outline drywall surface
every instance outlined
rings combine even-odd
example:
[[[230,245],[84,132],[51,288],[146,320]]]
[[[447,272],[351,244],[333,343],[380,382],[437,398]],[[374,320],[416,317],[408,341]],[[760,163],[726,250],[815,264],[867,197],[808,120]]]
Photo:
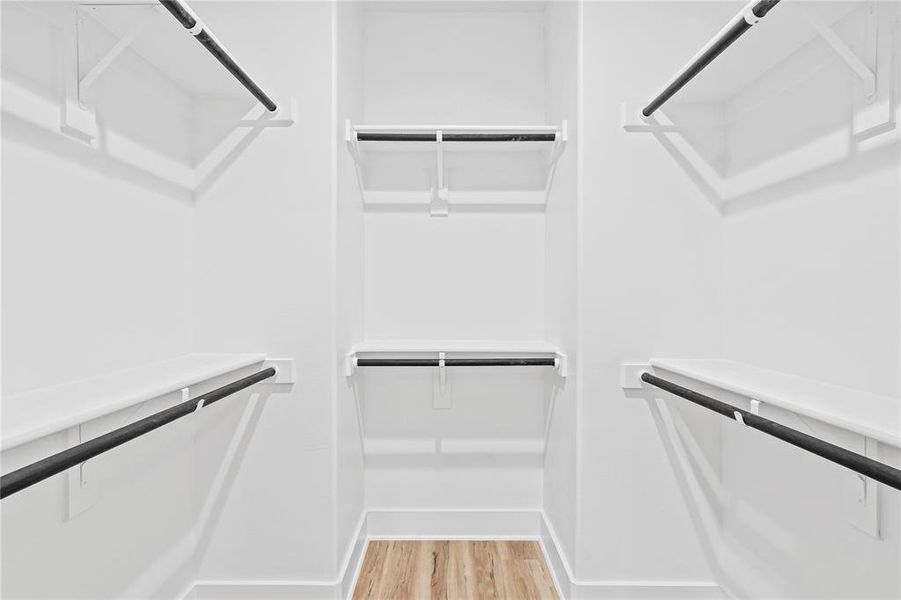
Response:
[[[553,400],[544,465],[543,509],[557,536],[560,549],[570,564],[574,563],[576,550],[578,487],[577,480],[578,384],[580,375],[579,326],[579,274],[580,208],[578,159],[579,153],[578,116],[579,105],[580,31],[580,5],[576,2],[554,2],[548,4],[545,13],[545,46],[547,70],[546,105],[549,122],[557,123],[566,120],[568,125],[567,149],[559,161],[546,211],[545,264],[545,320],[547,339],[567,352],[569,372],[566,382],[551,389]]]
[[[197,346],[208,351],[227,352],[239,347],[295,359],[297,382],[291,391],[269,399],[244,456],[201,567],[200,578],[215,580],[331,580],[335,577],[334,396],[335,387],[334,334],[335,303],[334,254],[333,124],[332,111],[332,7],[326,2],[300,3],[271,2],[264,5],[204,5],[205,20],[266,86],[283,101],[296,96],[301,121],[291,128],[256,131],[224,173],[196,202]]]
[[[338,569],[348,547],[356,541],[354,536],[363,511],[363,446],[358,391],[344,373],[344,359],[351,346],[363,338],[364,274],[364,215],[352,157],[346,152],[344,122],[348,119],[356,121],[362,117],[363,5],[355,2],[336,3],[335,40],[336,113],[335,117],[336,205],[335,233],[336,347],[332,359],[335,365],[336,463],[336,560]]]
[[[684,499],[657,420],[644,399],[625,396],[619,382],[620,364],[655,355],[717,356],[720,342],[719,304],[721,231],[720,214],[654,135],[623,131],[620,121],[621,102],[647,99],[682,64],[679,56],[691,56],[711,33],[698,16],[709,3],[585,3],[583,18],[583,189],[580,288],[581,372],[579,545],[576,562],[576,577],[589,581],[624,581],[639,585],[665,580],[679,586],[712,581],[711,556],[693,524],[691,508]]]
[[[438,389],[432,369],[374,369],[354,375],[363,408],[368,448],[366,467],[366,507],[383,510],[533,510],[541,507],[541,454],[550,386],[555,376],[538,369],[451,369],[445,388]],[[365,216],[365,339],[540,340],[544,339],[545,261],[545,221],[542,206],[502,206],[489,203],[465,207],[453,204],[455,173],[449,168],[450,216],[431,217],[426,207],[368,207]],[[387,4],[367,10],[364,25],[364,123],[403,125],[546,125],[545,93],[544,16],[541,10],[453,8],[450,4],[433,8]],[[434,401],[449,408],[433,408]]]
[[[834,158],[805,172],[789,173],[769,187],[732,205],[724,222],[724,316],[723,349],[727,358],[864,391],[901,397],[899,258],[899,162],[898,114],[879,108],[889,91],[898,98],[897,3],[865,3],[833,28],[877,73],[877,100],[867,104],[858,80],[834,51],[818,39],[798,51],[732,101],[733,111],[742,116],[729,129],[735,171],[753,168],[763,155],[771,160],[793,154]],[[774,440],[722,424],[723,429],[723,482],[730,499],[724,514],[724,565],[732,591],[747,597],[834,598],[887,598],[901,595],[901,544],[899,524],[901,493],[880,485],[877,493],[881,540],[853,526],[841,491],[854,474]],[[863,452],[864,439],[793,418],[788,424]],[[870,126],[884,125],[865,134],[860,126],[862,112],[878,111]],[[897,467],[901,455],[883,447],[877,456]],[[794,76],[800,83],[786,87],[783,81]]]
[[[59,132],[58,100],[62,92],[63,67],[59,54],[67,38],[54,25],[56,17],[71,17],[72,5],[4,2],[2,6],[2,147],[3,396],[80,380],[182,355],[192,350],[193,225],[191,205],[185,196]],[[81,474],[89,487],[85,497],[97,497],[86,511],[69,517],[67,475],[61,474],[2,501],[2,596],[12,598],[91,598],[180,594],[192,577],[191,538],[197,518],[194,498],[206,493],[194,479],[194,422],[185,419],[85,464]],[[62,432],[2,452],[4,474],[77,443]],[[84,440],[179,402],[180,394],[173,394],[82,424]],[[177,115],[160,111],[146,115],[145,125],[167,138],[172,155],[183,156],[188,147],[186,132],[179,130]],[[104,120],[103,134],[115,139],[118,114],[109,104],[97,115]],[[51,106],[46,120],[34,109]],[[112,73],[106,84],[111,86],[121,74]],[[164,566],[174,551],[181,555]],[[17,103],[25,94],[34,100]],[[184,100],[175,93],[173,105]]]
[[[486,10],[456,9],[450,4],[434,9],[397,4],[394,9],[370,10],[367,14],[365,33],[365,118],[370,124],[416,124],[526,125],[543,123],[545,116],[543,100],[544,90],[543,13],[539,4],[533,10]]]
[[[21,2],[3,4],[3,182],[3,348],[3,395],[82,379],[190,352],[192,344],[192,207],[185,197],[173,195],[122,165],[104,160],[99,151],[59,133],[58,118],[48,123],[22,118],[19,89],[54,104],[62,93],[62,63],[55,49],[65,41],[51,18],[71,14],[64,7],[47,2],[39,12]],[[147,127],[174,134],[170,144],[187,148],[187,136],[168,120],[171,114],[148,114]],[[111,109],[99,114],[110,119]]]

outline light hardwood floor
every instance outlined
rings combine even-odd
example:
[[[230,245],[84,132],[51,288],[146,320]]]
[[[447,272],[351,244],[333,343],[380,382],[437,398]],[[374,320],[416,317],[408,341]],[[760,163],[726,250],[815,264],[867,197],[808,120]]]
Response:
[[[495,599],[516,600],[554,600],[558,598],[551,576],[538,543],[533,541],[373,541],[369,544],[353,596],[353,600],[491,600]]]

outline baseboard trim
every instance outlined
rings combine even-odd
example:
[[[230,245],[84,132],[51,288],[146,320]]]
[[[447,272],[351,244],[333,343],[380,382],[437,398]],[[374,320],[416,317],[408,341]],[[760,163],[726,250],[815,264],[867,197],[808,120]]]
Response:
[[[183,596],[183,600],[343,600],[351,595],[359,573],[368,543],[367,526],[367,513],[363,512],[361,516],[340,567],[338,577],[332,581],[288,580],[197,580]]]
[[[538,540],[561,598],[568,600],[724,600],[731,598],[719,584],[705,581],[589,581],[576,579],[568,559],[546,514],[540,510],[470,510],[372,509],[362,515],[352,542],[348,547],[337,579],[333,581],[287,581],[263,580],[197,581],[185,595],[183,600],[343,600],[350,597],[358,579],[366,549],[371,540],[388,539],[495,539]]]
[[[612,580],[590,581],[577,579],[560,543],[552,524],[545,513],[541,511],[541,531],[540,542],[547,562],[562,597],[568,600],[728,600],[730,597],[720,585],[711,581],[658,581],[640,580],[618,581]]]
[[[468,539],[500,539],[505,540],[538,539],[540,531],[540,511],[532,509],[499,510],[487,509],[455,509],[433,510],[401,509],[374,509],[367,512],[367,528],[370,539]]]

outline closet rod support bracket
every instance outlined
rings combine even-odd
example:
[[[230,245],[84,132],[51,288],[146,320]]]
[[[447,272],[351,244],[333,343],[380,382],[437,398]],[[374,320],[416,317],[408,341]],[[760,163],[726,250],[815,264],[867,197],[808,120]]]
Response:
[[[443,131],[439,128],[436,132],[436,183],[432,190],[432,200],[430,206],[430,216],[435,217],[447,217],[449,214],[449,197],[444,170],[444,154]]]
[[[344,373],[347,378],[353,377],[355,370],[357,367],[357,359],[356,352],[350,351],[345,356],[345,366]]]
[[[554,369],[558,376],[562,378],[566,378],[568,373],[568,365],[567,354],[560,352],[556,352],[554,360]]]

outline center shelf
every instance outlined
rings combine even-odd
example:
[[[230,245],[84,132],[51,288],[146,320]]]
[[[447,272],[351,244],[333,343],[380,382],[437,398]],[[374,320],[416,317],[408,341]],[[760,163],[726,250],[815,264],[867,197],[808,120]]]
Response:
[[[447,204],[468,205],[544,205],[552,182],[556,164],[566,145],[566,122],[559,126],[373,125],[353,125],[348,121],[346,125],[346,144],[354,160],[364,205],[430,205],[432,215],[447,215]]]
[[[562,377],[566,377],[566,355],[556,345],[540,340],[370,340],[355,344],[346,355],[345,376],[352,377],[357,366],[358,359],[374,358],[391,359],[434,359],[441,357],[450,359],[465,358],[480,359],[498,359],[502,358],[519,359],[544,358],[552,359],[555,371]]]

